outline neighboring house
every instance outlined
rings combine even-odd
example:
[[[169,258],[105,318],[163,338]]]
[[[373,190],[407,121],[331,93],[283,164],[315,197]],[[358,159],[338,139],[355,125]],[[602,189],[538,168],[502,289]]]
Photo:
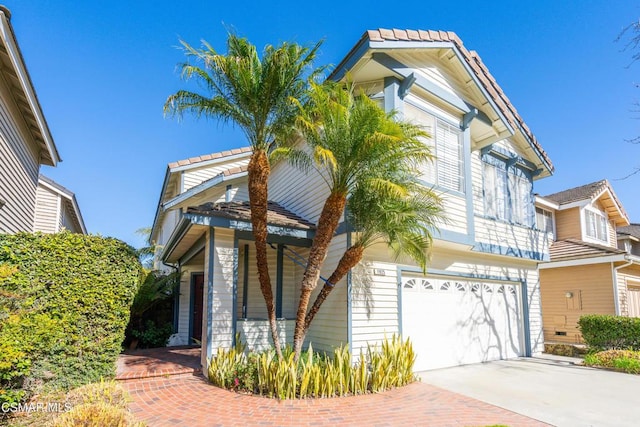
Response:
[[[35,210],[35,215],[33,231],[47,233],[56,233],[65,230],[75,233],[85,234],[87,233],[83,219],[74,193],[47,177],[40,175],[38,182]]]
[[[576,323],[581,316],[587,314],[604,314],[630,316],[640,316],[638,306],[640,291],[640,260],[637,244],[638,227],[629,226],[627,214],[608,181],[604,180],[537,198],[536,212],[538,227],[554,234],[554,240],[550,249],[550,262],[539,264],[541,288],[544,335],[546,342],[581,343],[581,335]]]
[[[10,12],[4,6],[0,6],[0,194],[0,233],[14,233],[22,231],[32,232],[34,228],[35,209],[40,165],[56,166],[60,158],[35,92],[10,22]]]
[[[424,182],[442,194],[449,219],[435,236],[432,258],[426,277],[409,261],[395,259],[383,243],[366,251],[363,263],[338,285],[316,317],[306,338],[317,350],[328,350],[347,342],[354,353],[395,333],[412,339],[417,355],[415,370],[420,370],[541,353],[543,341],[537,263],[548,258],[548,233],[536,229],[532,184],[554,172],[551,161],[475,52],[467,50],[455,33],[434,31],[372,30],[365,34],[329,77],[334,80],[349,78],[388,111],[394,110],[425,127],[433,137],[425,141],[432,146],[439,160],[424,170]],[[246,167],[251,151],[242,149],[169,164],[151,236],[160,247],[158,261],[180,269],[183,273],[178,304],[177,333],[181,343],[202,342],[202,364],[220,347],[232,346],[236,332],[254,349],[264,348],[270,341],[263,298],[258,286],[246,188]],[[291,342],[303,265],[314,235],[314,227],[329,189],[315,171],[305,173],[283,161],[273,165],[269,185],[269,214],[270,268],[281,332],[285,342]],[[353,236],[347,224],[343,222],[334,238],[321,275],[328,277]]]

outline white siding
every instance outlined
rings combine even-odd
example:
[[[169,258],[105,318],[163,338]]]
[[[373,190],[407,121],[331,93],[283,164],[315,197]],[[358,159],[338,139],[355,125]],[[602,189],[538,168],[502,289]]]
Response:
[[[399,320],[400,308],[398,303],[397,264],[389,261],[394,258],[389,256],[385,245],[379,244],[368,249],[365,253],[362,264],[354,270],[352,277],[352,342],[353,354],[358,355],[361,349],[365,351],[369,343],[375,344],[399,332]]]
[[[447,221],[439,225],[439,229],[444,230],[449,230],[455,232],[466,234],[467,232],[467,222],[466,201],[465,197],[451,194],[442,194],[444,213],[446,217]]]
[[[234,230],[216,228],[213,236],[207,231],[207,242],[205,248],[205,276],[203,322],[203,348],[211,351],[202,351],[202,362],[205,367],[208,354],[213,354],[217,348],[230,348],[233,342],[233,326],[234,320],[232,315],[233,311],[234,259],[236,255],[234,248]],[[211,319],[212,340],[208,343],[207,336],[207,319],[210,315]],[[213,283],[209,283],[210,269],[213,269]],[[209,241],[213,238],[214,247],[211,254]],[[212,300],[211,313],[208,315],[210,297]],[[213,294],[209,295],[209,286],[213,286]],[[212,265],[208,264],[211,259]]]
[[[75,219],[75,215],[71,211],[70,202],[62,200],[61,213],[61,219],[60,221],[61,229],[64,228],[64,229],[74,233],[83,233],[79,225]]]
[[[213,165],[205,166],[198,168],[190,169],[183,171],[183,185],[181,193],[218,175],[228,169],[236,167],[241,167],[247,165],[249,161],[248,157],[238,160],[230,161]]]
[[[61,217],[59,210],[61,209],[60,203],[61,205],[60,195],[40,185],[38,185],[36,193],[36,199],[33,232],[54,233],[60,231]]]
[[[269,199],[277,202],[287,209],[308,220],[314,223],[316,222],[322,210],[324,202],[329,195],[329,190],[326,183],[315,169],[311,169],[306,173],[292,166],[284,160],[275,165],[272,171],[269,182]]]
[[[314,350],[330,352],[335,347],[348,343],[347,283],[346,278],[336,284],[334,289],[325,302],[316,316],[307,335],[305,343],[305,347],[312,343]],[[321,276],[327,278],[334,270],[336,265],[346,249],[346,233],[333,238],[328,254],[321,272]],[[317,286],[312,295],[310,301],[310,306],[314,302],[316,297],[324,283],[319,281]]]
[[[248,349],[254,351],[264,351],[273,348],[273,342],[268,320],[237,320],[237,330],[240,335],[241,341],[246,344]],[[277,320],[278,332],[282,345],[287,344],[292,345],[295,325],[295,320]]]
[[[181,267],[181,271],[178,306],[178,328],[176,332],[179,335],[180,345],[187,345],[190,341],[190,330],[191,304],[191,282],[193,273],[201,273],[203,269],[201,266],[190,265]]]
[[[525,251],[548,254],[549,250],[550,234],[535,229],[480,217],[475,217],[475,239],[477,242],[509,248],[511,255],[520,254],[527,256]]]
[[[34,225],[34,214],[36,198],[36,190],[39,172],[39,152],[25,136],[28,132],[22,118],[15,113],[16,109],[13,104],[4,81],[0,81],[0,200],[7,202],[0,210],[0,233],[13,233],[23,231],[32,232]]]

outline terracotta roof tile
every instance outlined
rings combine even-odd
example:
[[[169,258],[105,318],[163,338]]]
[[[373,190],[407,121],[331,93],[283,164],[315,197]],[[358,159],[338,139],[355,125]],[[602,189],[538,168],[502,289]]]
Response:
[[[169,163],[168,166],[170,169],[173,168],[195,164],[207,161],[245,153],[251,153],[251,147],[243,147],[241,148],[233,149],[215,153],[203,155],[173,162]]]
[[[227,218],[246,221],[251,221],[251,212],[249,202],[225,202],[221,203],[208,203],[195,207],[190,207],[186,210],[188,214],[194,214]],[[268,201],[267,221],[269,224],[306,230],[315,229],[315,225],[303,218],[293,213],[275,202]]]
[[[426,30],[379,29],[366,31],[364,36],[373,41],[395,41],[399,39],[423,42],[451,41],[461,53],[464,59],[496,104],[510,125],[515,128],[519,127],[553,172],[553,163],[538,141],[510,101],[504,93],[479,56],[475,51],[470,51],[465,48],[461,39],[453,32]],[[416,33],[420,38],[413,37]]]
[[[552,243],[550,250],[550,258],[552,262],[557,261],[586,258],[624,254],[627,252],[612,247],[597,245],[574,239],[567,239],[558,241]]]

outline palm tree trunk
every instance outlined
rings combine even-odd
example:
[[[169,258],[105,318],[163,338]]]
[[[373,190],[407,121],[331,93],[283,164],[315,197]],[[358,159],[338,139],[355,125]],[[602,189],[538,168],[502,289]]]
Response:
[[[267,217],[268,195],[268,180],[270,172],[270,167],[267,155],[264,150],[254,150],[248,166],[248,187],[251,213],[252,229],[255,243],[257,268],[260,287],[266,304],[271,334],[278,358],[282,359],[281,347],[277,325],[273,294],[269,273],[267,255]]]
[[[320,269],[325,258],[330,244],[344,210],[346,203],[346,193],[332,193],[325,202],[323,209],[319,218],[315,236],[310,251],[305,272],[302,279],[300,300],[298,306],[294,337],[294,342],[295,360],[298,360],[301,352],[304,339],[304,329],[307,310],[311,294],[317,285],[320,273]]]
[[[313,320],[322,305],[337,283],[345,277],[349,271],[359,263],[363,256],[364,250],[364,246],[356,245],[350,247],[343,255],[334,271],[325,284],[316,298],[311,308],[307,314],[305,320],[303,341]]]

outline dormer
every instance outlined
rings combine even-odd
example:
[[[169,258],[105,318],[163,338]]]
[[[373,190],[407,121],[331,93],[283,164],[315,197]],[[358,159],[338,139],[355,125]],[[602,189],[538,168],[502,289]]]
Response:
[[[603,246],[618,247],[618,239],[616,233],[617,227],[624,227],[630,224],[627,214],[608,181],[603,180],[562,191],[536,199],[536,212],[537,228],[549,227],[548,222],[552,223],[556,241],[572,239]]]

